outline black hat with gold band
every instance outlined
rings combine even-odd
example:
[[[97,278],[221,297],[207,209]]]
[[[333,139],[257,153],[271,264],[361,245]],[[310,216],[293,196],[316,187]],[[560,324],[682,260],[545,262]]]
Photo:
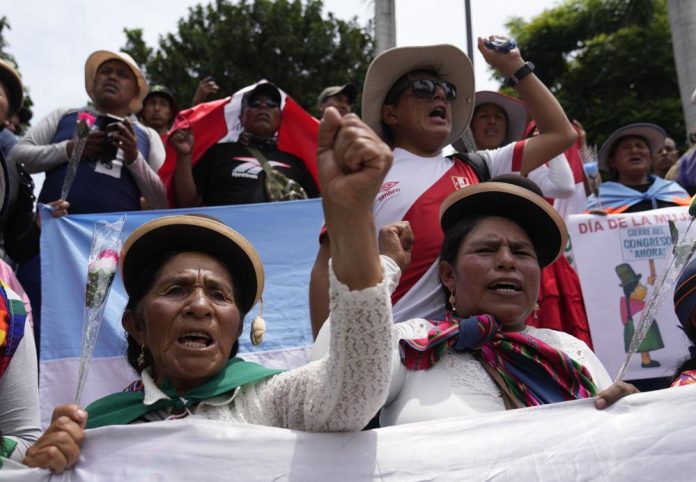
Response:
[[[534,247],[539,264],[542,268],[552,263],[564,252],[568,237],[566,225],[560,215],[542,196],[539,188],[533,181],[518,175],[508,174],[494,177],[490,181],[466,187],[449,195],[443,202],[440,209],[440,220],[442,229],[445,233],[464,218],[478,216],[497,216],[510,219],[522,227],[528,235]]]
[[[247,239],[215,218],[195,215],[177,215],[163,217],[152,220],[135,229],[125,241],[121,254],[121,272],[124,286],[128,296],[132,295],[138,282],[141,270],[161,253],[193,251],[202,252],[220,260],[229,268],[230,275],[238,289],[240,299],[236,302],[243,314],[249,312],[261,297],[264,285],[264,270],[258,253]]]

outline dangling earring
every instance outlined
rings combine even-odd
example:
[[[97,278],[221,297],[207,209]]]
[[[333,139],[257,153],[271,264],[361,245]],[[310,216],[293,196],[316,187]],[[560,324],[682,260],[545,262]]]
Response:
[[[537,321],[539,320],[539,313],[540,307],[538,303],[536,303],[534,308],[533,315],[534,320]]]
[[[145,346],[141,344],[141,350],[139,355],[137,359],[137,364],[139,369],[142,370],[145,366]]]
[[[451,292],[450,297],[449,295],[448,301],[450,305],[453,312],[456,313],[456,300],[453,292]]]
[[[265,333],[265,321],[262,317],[263,305],[263,300],[261,296],[259,307],[259,313],[253,320],[251,324],[251,329],[250,336],[252,344],[255,346],[259,345],[262,341]]]

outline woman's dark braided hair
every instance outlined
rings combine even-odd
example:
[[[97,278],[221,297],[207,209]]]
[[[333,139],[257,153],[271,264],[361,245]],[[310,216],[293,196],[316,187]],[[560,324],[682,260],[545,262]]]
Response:
[[[176,255],[181,253],[181,251],[170,251],[161,254],[153,259],[141,270],[135,283],[133,283],[132,291],[125,309],[131,311],[137,320],[142,320],[141,312],[142,308],[142,301],[153,285],[162,268]],[[144,362],[143,366],[139,366],[138,359],[141,353],[141,347],[137,342],[130,334],[126,333],[126,354],[128,363],[132,367],[140,374],[145,367],[152,366],[154,361],[149,349],[145,347],[143,352],[144,356]],[[238,339],[234,345],[230,354],[230,360],[238,354],[239,344]],[[241,299],[241,294],[237,283],[233,283],[235,300]],[[229,273],[232,273],[228,266],[221,260],[216,260],[225,267]],[[243,323],[246,313],[240,312],[240,323]]]

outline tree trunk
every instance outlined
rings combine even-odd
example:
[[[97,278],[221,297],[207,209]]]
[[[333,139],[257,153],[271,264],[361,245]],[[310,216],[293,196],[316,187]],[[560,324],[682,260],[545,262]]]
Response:
[[[376,49],[375,56],[386,50],[396,46],[395,0],[374,0],[375,10],[375,31]]]
[[[668,11],[677,73],[687,135],[691,127],[696,124],[696,105],[691,101],[692,95],[696,89],[696,58],[693,47],[696,43],[696,1],[668,0]]]

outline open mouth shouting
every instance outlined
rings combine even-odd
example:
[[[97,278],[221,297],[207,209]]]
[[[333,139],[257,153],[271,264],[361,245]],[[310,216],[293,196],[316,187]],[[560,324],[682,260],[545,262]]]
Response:
[[[501,279],[495,281],[487,286],[487,289],[492,291],[497,294],[506,295],[514,295],[522,291],[522,286],[521,282],[517,280],[507,279]]]
[[[202,331],[189,331],[180,336],[177,341],[180,345],[186,348],[193,349],[204,349],[210,347],[215,344],[214,340],[209,334]]]
[[[443,106],[439,106],[435,108],[430,112],[430,117],[440,118],[442,119],[446,119],[446,110]]]

